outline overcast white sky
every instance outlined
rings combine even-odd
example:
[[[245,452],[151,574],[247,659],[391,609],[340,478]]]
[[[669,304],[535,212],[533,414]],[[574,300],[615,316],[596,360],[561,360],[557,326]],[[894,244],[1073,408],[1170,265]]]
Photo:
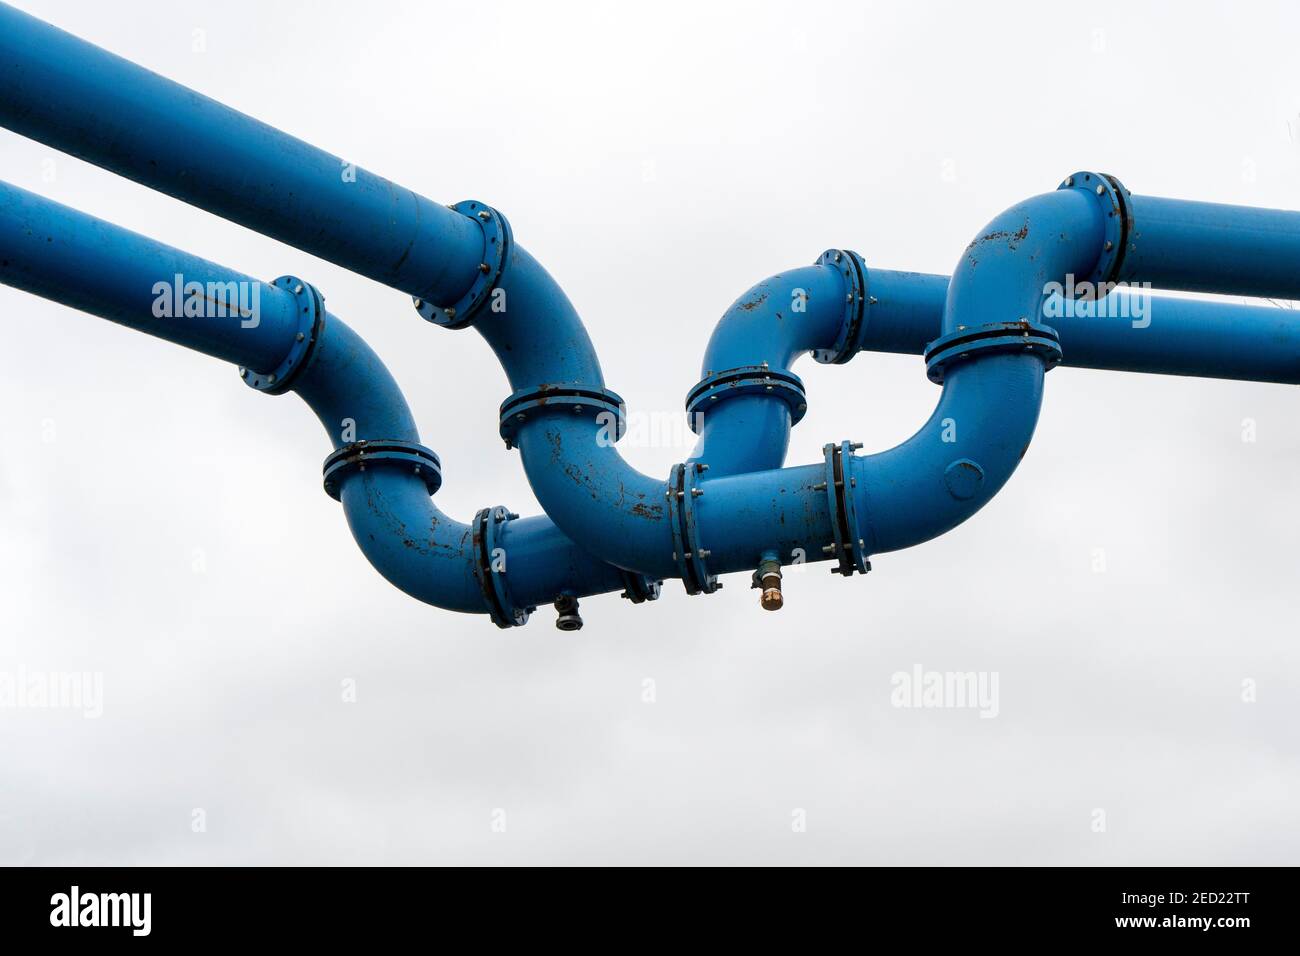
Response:
[[[1007,489],[967,525],[919,549],[877,557],[872,575],[843,581],[820,565],[787,577],[785,610],[765,614],[741,575],[715,596],[688,597],[671,581],[660,603],[634,607],[612,595],[583,601],[584,631],[558,633],[546,608],[515,631],[420,605],[387,585],[363,560],[318,476],[328,442],[301,401],[254,394],[222,363],[1,286],[0,671],[101,671],[104,712],[0,709],[0,863],[1300,863],[1300,650],[1297,646],[1297,394],[1290,386],[1054,370],[1034,445]],[[856,248],[873,267],[949,272],[965,244],[994,213],[1082,168],[1114,172],[1136,193],[1300,209],[1300,8],[1292,4],[727,4],[122,2],[19,0],[19,7],[440,201],[482,198],[506,211],[518,237],[559,279],[586,318],[610,384],[639,412],[679,412],[716,317],[751,283],[837,247]],[[487,504],[537,512],[517,458],[496,437],[496,409],[509,387],[482,340],[422,323],[406,296],[1,130],[0,178],[256,276],[307,276],[391,366],[445,470],[438,505],[463,520]],[[938,398],[919,357],[863,355],[844,368],[801,363],[811,410],[793,434],[790,463],[815,461],[823,442],[851,438],[883,450],[914,432]],[[997,672],[1000,713],[891,707],[891,674],[913,669]],[[663,475],[685,448],[628,448],[638,468]]]

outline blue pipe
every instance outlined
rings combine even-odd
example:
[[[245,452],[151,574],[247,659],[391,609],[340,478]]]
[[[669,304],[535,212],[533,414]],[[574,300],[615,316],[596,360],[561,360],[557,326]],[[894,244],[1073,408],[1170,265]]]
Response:
[[[1295,312],[1284,308],[1152,295],[1137,290],[1120,289],[1093,303],[1052,295],[1045,300],[1040,321],[1058,331],[1063,354],[1061,365],[1066,367],[1292,384],[1300,384],[1300,320]],[[922,355],[940,332],[948,282],[947,276],[870,270],[868,285],[872,295],[861,345],[863,351]]]
[[[419,434],[407,403],[383,362],[351,328],[328,312],[318,324],[301,322],[300,302],[290,284],[264,283],[10,185],[0,182],[0,282],[257,371],[277,368],[300,341],[299,329],[310,328],[310,350],[281,387],[294,391],[313,409],[336,450],[395,441],[419,446]],[[355,540],[375,568],[391,583],[417,599],[445,609],[475,613],[488,612],[471,526],[447,517],[431,501],[429,483],[414,472],[409,463],[378,459],[365,468],[341,472],[337,491]],[[558,531],[548,517],[539,517],[503,521],[496,542],[509,562],[497,570],[510,605],[497,615],[509,623],[562,594],[581,596],[650,586],[597,560]],[[185,281],[258,288],[259,321],[241,315],[215,316],[211,297],[202,299],[206,314],[155,316],[155,286],[161,276],[169,285],[177,274]]]
[[[757,334],[776,329],[754,350],[732,332],[745,317],[729,315],[705,373],[744,371],[723,381],[707,374],[691,400],[714,402],[726,427],[705,421],[703,446],[664,481],[627,467],[609,437],[609,416],[622,417],[622,401],[607,389],[583,323],[553,279],[515,243],[502,216],[473,202],[451,211],[357,169],[352,183],[342,161],[13,10],[0,6],[0,123],[415,295],[425,317],[453,328],[474,324],[497,354],[515,391],[502,406],[502,437],[519,447],[531,485],[558,529],[603,562],[657,577],[681,576],[689,589],[710,590],[717,574],[781,560],[835,558],[844,574],[866,569],[866,554],[906,547],[945,531],[977,511],[1008,479],[1033,435],[1046,369],[1059,362],[1070,335],[1101,342],[1092,355],[1101,362],[1169,364],[1162,350],[1081,325],[1067,334],[1041,319],[1052,285],[1079,275],[1109,282],[1126,277],[1174,287],[1286,296],[1298,288],[1291,268],[1300,240],[1300,215],[1134,197],[1111,178],[1078,173],[1058,191],[1023,202],[994,220],[966,250],[952,278],[878,274],[874,288],[859,261],[845,301],[864,305],[842,312],[832,346],[830,310],[793,336],[772,313]],[[946,287],[937,338],[923,345],[929,376],[945,386],[936,413],[916,436],[891,451],[860,458],[850,444],[828,445],[821,464],[777,469],[800,407],[802,388],[789,369],[797,347],[828,351],[823,360],[842,361],[873,342],[911,350],[913,330],[941,285]],[[385,463],[363,471],[352,461],[341,494],[350,513],[365,504],[391,531],[419,521],[375,482]],[[1249,361],[1191,354],[1179,360],[1203,369],[1249,365]],[[1208,329],[1196,349],[1242,341],[1237,333]],[[1209,238],[1220,227],[1229,233],[1224,254]],[[408,474],[403,485],[428,492],[427,480]],[[825,271],[807,276],[811,285],[831,284]],[[763,449],[737,430],[741,426],[764,438]],[[494,542],[510,538],[512,523],[506,520]],[[711,475],[703,469],[714,454],[721,464]],[[476,523],[469,544],[487,539]],[[728,370],[708,366],[746,360]]]
[[[1038,320],[1058,332],[1064,366],[1300,384],[1300,323],[1288,309],[1155,296],[1140,291],[1120,290],[1095,301],[1052,295],[1045,296]],[[777,373],[791,373],[798,356],[810,351],[822,361],[844,333],[846,288],[840,270],[820,264],[776,275],[750,289],[725,312],[707,345],[702,374],[706,380],[719,370],[762,365]],[[784,462],[791,424],[791,407],[780,395],[736,394],[729,398],[723,390],[693,423],[701,438],[687,463],[708,462],[713,476],[779,468]],[[863,263],[865,311],[853,350],[922,354],[940,334],[950,279],[946,276],[866,268]]]
[[[844,325],[846,288],[841,272],[831,265],[819,264],[786,271],[757,284],[733,303],[716,326],[704,353],[701,379],[721,381],[729,370],[765,368],[773,375],[790,375],[795,359],[806,352],[831,349]],[[707,462],[715,476],[779,468],[784,462],[793,420],[791,406],[783,394],[764,393],[756,382],[753,387],[721,385],[692,415],[691,425],[699,433],[699,442],[687,463]],[[738,377],[737,382],[748,382],[749,377]]]
[[[484,257],[482,232],[471,219],[28,15],[0,3],[0,125],[405,292],[439,303],[453,303],[468,289]]]
[[[890,452],[849,461],[858,514],[863,516],[862,550],[888,551],[926,540],[969,517],[1001,488],[1022,456],[1034,429],[1041,400],[1044,359],[1037,353],[1004,354],[995,342],[997,351],[956,362],[933,422],[952,418],[960,424],[952,444],[930,428]],[[540,407],[516,427],[517,441],[533,491],[558,526],[607,561],[657,577],[680,576],[672,515],[673,488],[630,467],[611,444],[599,442],[593,421],[566,408]],[[1077,189],[1045,194],[1014,207],[993,221],[966,251],[950,284],[941,332],[954,335],[998,317],[1015,323],[1040,314],[1047,283],[1073,271],[1086,275],[1096,263],[1103,240],[1103,213],[1092,196]],[[816,465],[699,479],[698,539],[708,552],[707,573],[713,575],[757,567],[764,551],[775,550],[788,562],[796,549],[804,560],[821,560],[836,535],[824,489],[824,471]],[[528,311],[532,298],[525,287],[511,293],[512,322],[538,321]],[[497,354],[509,365],[512,354],[497,340]],[[578,322],[575,314],[567,313],[561,327]],[[962,471],[947,479],[954,462]]]
[[[1296,212],[1133,195],[1124,190],[1124,197],[1131,210],[1131,226],[1118,268],[1119,281],[1148,282],[1160,288],[1300,300],[1300,213]]]
[[[297,307],[291,293],[52,202],[8,184],[0,183],[0,282],[260,372],[272,371],[289,351],[298,328]],[[196,298],[185,294],[186,283],[192,283],[204,315],[186,315],[185,304]]]
[[[370,173],[13,8],[0,3],[0,123],[13,130],[416,296],[440,303],[457,301],[473,281],[486,255],[481,230],[468,217]],[[1300,213],[1137,196],[1122,190],[1131,227],[1114,281],[1141,281],[1175,289],[1300,298]],[[1167,319],[1138,335],[1082,322],[1058,325],[1066,365],[1293,383],[1295,325],[1282,317],[1238,311],[1247,307],[1223,305],[1219,324],[1208,307],[1160,302]],[[872,270],[869,285],[874,302],[861,346],[870,350],[922,353],[947,290],[944,276]],[[765,403],[741,403],[724,415],[771,436],[781,432],[781,410]],[[740,454],[734,463],[717,453],[719,470],[779,462],[775,453]],[[535,333],[555,351],[561,339]],[[1195,334],[1183,336],[1182,322],[1195,327]]]

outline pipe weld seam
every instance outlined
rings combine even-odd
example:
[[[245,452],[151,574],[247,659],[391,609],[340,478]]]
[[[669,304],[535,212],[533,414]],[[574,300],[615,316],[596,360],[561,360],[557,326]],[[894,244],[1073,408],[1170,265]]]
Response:
[[[286,275],[273,280],[272,286],[282,289],[294,297],[296,304],[297,330],[289,351],[276,368],[264,373],[244,367],[239,368],[240,376],[248,386],[267,394],[278,395],[290,390],[296,376],[307,363],[323,333],[326,320],[323,296],[316,287],[294,276]]]
[[[484,254],[473,283],[462,297],[449,305],[437,305],[417,297],[413,299],[416,309],[423,318],[436,325],[455,330],[463,329],[469,326],[481,310],[491,299],[509,262],[513,241],[512,230],[506,217],[490,205],[475,200],[465,200],[448,207],[472,219],[480,226],[484,241]]]
[[[795,374],[783,369],[773,369],[765,362],[759,365],[746,365],[707,374],[687,395],[686,409],[691,430],[699,433],[698,420],[707,410],[723,400],[744,395],[770,395],[782,399],[789,407],[792,427],[802,420],[807,410],[806,394],[802,380]]]

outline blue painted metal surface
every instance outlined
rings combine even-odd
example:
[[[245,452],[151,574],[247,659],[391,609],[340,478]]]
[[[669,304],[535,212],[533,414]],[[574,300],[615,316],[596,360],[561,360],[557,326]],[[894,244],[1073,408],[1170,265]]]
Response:
[[[844,576],[870,570],[869,556],[922,543],[968,519],[1005,485],[1033,439],[1047,371],[1056,364],[1296,383],[1300,378],[1300,325],[1284,310],[1105,293],[1119,279],[1184,290],[1300,298],[1300,214],[1134,196],[1113,177],[1085,171],[995,217],[964,250],[951,277],[870,269],[858,254],[832,248],[815,262],[759,282],[726,311],[706,349],[701,380],[686,399],[701,440],[690,458],[661,480],[633,470],[618,452],[624,404],[606,385],[587,330],[557,282],[516,242],[504,215],[477,200],[444,207],[0,4],[0,124],[409,293],[426,320],[451,328],[475,327],[497,356],[514,391],[502,405],[501,436],[516,448],[546,516],[519,518],[502,506],[482,509],[469,525],[451,520],[432,504],[443,464],[422,444],[401,393],[376,355],[332,314],[312,286],[289,276],[268,285],[5,185],[0,187],[0,279],[4,282],[239,364],[249,385],[267,392],[296,391],[316,411],[334,443],[324,476],[367,558],[397,587],[438,607],[488,613],[499,626],[521,625],[541,603],[555,603],[562,629],[581,627],[576,598],[620,589],[634,603],[656,596],[658,580],[679,577],[690,594],[714,591],[722,574],[760,569],[765,608],[781,606],[779,565],[827,559]],[[911,439],[888,451],[863,456],[853,441],[831,442],[818,463],[782,468],[791,430],[809,401],[793,364],[807,352],[823,363],[843,363],[863,349],[923,354],[942,393],[933,415]],[[153,288],[174,276],[206,288],[253,282],[262,294],[258,315],[155,320]],[[1097,306],[1143,303],[1142,315],[1097,316]],[[1078,296],[1075,282],[1101,284],[1104,297]]]
[[[300,279],[265,283],[0,182],[0,281],[251,369],[281,369],[287,355],[302,355],[295,372],[270,385],[286,384],[312,408],[329,435],[335,451],[325,462],[326,492],[342,501],[350,528],[366,557],[390,582],[415,598],[446,609],[503,616],[498,604],[484,604],[483,572],[516,601],[503,612],[506,624],[527,620],[527,610],[567,591],[579,596],[636,588],[647,597],[655,585],[596,560],[559,532],[548,518],[508,518],[495,527],[496,556],[475,551],[472,526],[444,515],[429,498],[442,482],[438,457],[423,447],[407,403],[382,361],[346,324],[324,310],[323,296]],[[230,283],[260,284],[260,322],[238,316],[155,316],[153,287],[158,276],[169,282],[175,274],[225,287]],[[304,355],[300,316],[310,307],[321,310],[305,327],[313,330],[313,347]]]

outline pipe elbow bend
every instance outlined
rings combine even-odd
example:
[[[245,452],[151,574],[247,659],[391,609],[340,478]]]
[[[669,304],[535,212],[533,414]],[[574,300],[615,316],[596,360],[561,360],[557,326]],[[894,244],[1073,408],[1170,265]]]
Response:
[[[1103,249],[1106,213],[1094,194],[1070,188],[1033,197],[997,215],[964,250],[949,287],[939,338],[927,350],[931,378],[944,386],[940,401],[930,419],[914,436],[892,450],[855,460],[859,512],[867,515],[871,550],[878,553],[910,547],[947,532],[977,512],[1005,485],[1029,447],[1041,408],[1044,374],[1061,356],[1054,331],[1037,324],[1050,285],[1072,274],[1090,275]]]
[[[790,368],[803,353],[812,352],[821,362],[843,362],[856,354],[864,309],[866,268],[857,253],[830,249],[815,264],[779,273],[755,285],[730,306],[715,327],[704,354],[701,380],[687,396],[688,422],[700,439],[687,463],[706,462],[717,476],[778,468],[784,463],[792,427],[802,419],[808,405],[802,381]]]

